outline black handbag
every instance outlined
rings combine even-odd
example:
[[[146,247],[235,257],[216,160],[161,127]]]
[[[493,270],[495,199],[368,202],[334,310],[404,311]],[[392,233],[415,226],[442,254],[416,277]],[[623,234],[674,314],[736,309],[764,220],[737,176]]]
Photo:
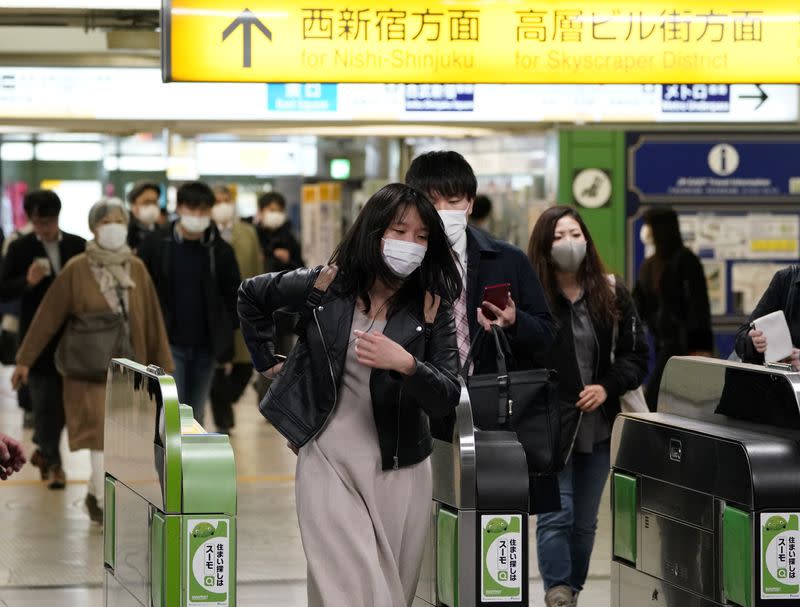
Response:
[[[530,474],[546,474],[558,472],[564,465],[561,435],[561,409],[558,399],[556,371],[548,369],[513,370],[515,366],[508,341],[503,331],[494,325],[491,333],[495,346],[498,373],[467,376],[468,369],[489,334],[482,329],[473,341],[462,371],[467,383],[471,401],[475,426],[481,430],[510,430],[515,432],[525,451]]]

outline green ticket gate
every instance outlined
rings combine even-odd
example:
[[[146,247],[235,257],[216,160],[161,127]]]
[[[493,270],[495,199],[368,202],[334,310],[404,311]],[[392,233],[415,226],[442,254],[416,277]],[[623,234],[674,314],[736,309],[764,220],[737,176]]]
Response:
[[[208,434],[193,418],[191,407],[179,404],[175,381],[157,366],[146,367],[126,360],[113,360],[110,366],[107,393],[105,431],[105,518],[104,523],[105,605],[109,607],[233,607],[236,603],[236,471],[233,452],[227,435]]]
[[[469,397],[466,387],[462,385],[460,404],[456,408],[452,442],[435,439],[432,456],[433,496],[431,525],[413,607],[454,607],[509,606],[524,607],[528,606],[528,520],[529,480],[525,453],[514,432],[485,432],[474,429]]]
[[[611,607],[720,607],[728,604],[743,607],[780,607],[798,604],[800,597],[800,573],[797,568],[800,528],[800,373],[708,358],[678,357],[669,360],[660,388],[658,413],[622,414],[617,418],[612,435],[612,500],[613,547]]]

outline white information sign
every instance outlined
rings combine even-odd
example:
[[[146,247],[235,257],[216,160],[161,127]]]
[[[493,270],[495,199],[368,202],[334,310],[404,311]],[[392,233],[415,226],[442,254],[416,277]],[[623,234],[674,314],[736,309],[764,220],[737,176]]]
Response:
[[[460,123],[555,122],[656,122],[679,123],[702,122],[725,123],[749,122],[770,123],[794,122],[798,121],[798,85],[714,85],[717,89],[695,85],[549,85],[330,84],[336,90],[325,89],[325,104],[286,104],[284,99],[270,103],[268,85],[253,83],[163,83],[158,68],[76,68],[0,67],[0,116],[16,119],[35,118],[119,120],[310,121],[363,121]]]

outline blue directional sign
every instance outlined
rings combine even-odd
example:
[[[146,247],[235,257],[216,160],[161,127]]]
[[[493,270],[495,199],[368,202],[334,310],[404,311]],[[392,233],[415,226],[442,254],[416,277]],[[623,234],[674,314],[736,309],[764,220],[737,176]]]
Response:
[[[643,134],[629,149],[629,189],[636,194],[641,202],[677,202],[708,201],[731,202],[758,201],[800,201],[800,137],[788,135],[762,136],[754,137],[735,135],[729,137],[715,136],[667,136]]]
[[[290,83],[288,84],[268,84],[268,110],[279,112],[335,112],[337,108],[338,94],[337,84],[325,83]]]
[[[472,112],[474,108],[475,87],[471,84],[406,84],[405,89],[405,110],[411,112]]]

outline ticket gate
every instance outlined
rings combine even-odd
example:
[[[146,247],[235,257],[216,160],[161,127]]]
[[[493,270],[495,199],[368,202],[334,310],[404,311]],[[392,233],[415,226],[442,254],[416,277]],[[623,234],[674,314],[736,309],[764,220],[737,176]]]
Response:
[[[800,594],[800,578],[796,564],[800,530],[800,374],[786,370],[705,358],[681,357],[670,359],[662,380],[657,413],[621,414],[612,432],[612,498],[613,547],[611,607],[720,607],[724,605],[755,607],[796,605]]]
[[[105,437],[104,604],[109,607],[198,607],[204,605],[231,607],[236,606],[236,471],[233,452],[227,435],[206,433],[193,418],[191,407],[179,404],[175,381],[157,366],[146,367],[126,360],[113,360],[110,366],[107,391]]]
[[[460,402],[456,409],[451,442],[435,439],[432,457],[433,499],[430,530],[413,607],[470,607],[514,605],[528,606],[528,470],[524,451],[513,432],[485,432],[474,429],[469,397],[466,387],[462,385]]]

